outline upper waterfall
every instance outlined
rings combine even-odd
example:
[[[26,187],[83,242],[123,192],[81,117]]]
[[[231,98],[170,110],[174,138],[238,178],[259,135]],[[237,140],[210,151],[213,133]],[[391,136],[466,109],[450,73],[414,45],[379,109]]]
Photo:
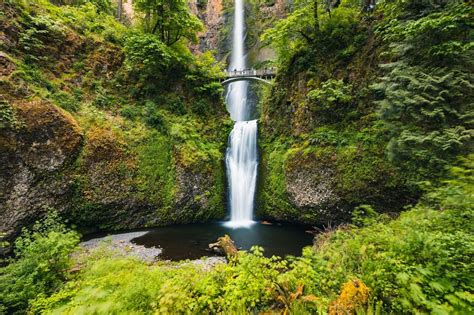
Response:
[[[244,0],[235,0],[234,24],[233,27],[231,60],[228,69],[229,71],[238,70],[242,70],[246,68],[245,51],[244,47],[245,39],[244,3]],[[226,99],[226,103],[232,119],[235,121],[243,121],[248,120],[249,114],[249,110],[247,106],[248,83],[244,81],[239,82],[235,82],[229,85]]]

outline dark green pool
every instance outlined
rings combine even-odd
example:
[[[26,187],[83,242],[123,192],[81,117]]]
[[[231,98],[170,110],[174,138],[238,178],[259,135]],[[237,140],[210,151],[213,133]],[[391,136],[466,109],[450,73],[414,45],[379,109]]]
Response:
[[[250,249],[254,244],[263,247],[265,256],[278,255],[278,256],[295,255],[300,255],[303,247],[312,245],[313,235],[307,232],[307,228],[299,226],[283,225],[267,225],[257,223],[248,228],[243,228],[233,229],[225,226],[221,223],[207,223],[205,224],[200,224],[178,225],[149,229],[147,234],[133,239],[132,242],[139,245],[161,247],[163,250],[162,259],[178,260],[185,259],[195,259],[205,256],[211,256],[214,254],[207,250],[208,244],[216,241],[218,237],[228,234],[234,240],[237,247],[245,250]]]

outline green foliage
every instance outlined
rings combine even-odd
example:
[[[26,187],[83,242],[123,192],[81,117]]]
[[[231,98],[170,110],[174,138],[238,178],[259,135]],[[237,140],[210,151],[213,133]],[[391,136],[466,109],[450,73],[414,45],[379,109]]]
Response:
[[[414,181],[438,177],[446,166],[453,162],[456,156],[468,152],[472,137],[473,83],[472,76],[468,69],[472,68],[472,52],[470,48],[469,34],[472,30],[469,12],[473,13],[468,3],[444,4],[438,7],[428,7],[421,18],[409,16],[396,25],[388,21],[382,33],[386,42],[390,41],[393,48],[391,53],[395,59],[392,63],[383,65],[386,74],[373,87],[378,96],[381,116],[392,132],[392,138],[388,146],[389,158],[402,166]]]
[[[159,39],[152,35],[146,34],[134,33],[127,37],[124,44],[124,50],[130,67],[139,67],[140,70],[152,73],[157,71],[161,72],[169,67],[171,62],[171,51]]]
[[[69,94],[62,91],[58,91],[57,93],[52,94],[52,98],[56,104],[57,104],[64,109],[71,112],[75,112],[79,110],[80,104],[79,100],[78,100]]]
[[[355,208],[352,213],[352,223],[360,227],[364,226],[368,226],[376,222],[379,216],[377,212],[369,205],[362,205]]]
[[[267,43],[271,43],[272,46],[275,47],[278,54],[278,57],[283,63],[290,59],[293,54],[305,44],[305,36],[311,33],[314,22],[312,12],[312,1],[301,0],[303,1],[295,1],[291,13],[286,18],[279,21],[274,28],[267,30],[262,36],[262,40]]]
[[[201,95],[215,98],[219,98],[223,94],[224,90],[219,80],[223,78],[222,64],[218,64],[210,51],[205,52],[205,53],[198,55],[185,77],[188,82],[194,86],[193,90]]]
[[[152,102],[147,102],[146,107],[146,114],[145,121],[149,126],[154,128],[162,132],[166,132],[167,128],[165,120],[161,112],[157,110],[156,105]]]
[[[323,8],[323,3],[320,1],[299,0],[294,2],[291,9],[291,13],[284,19],[279,20],[273,28],[266,30],[262,36],[262,40],[275,48],[278,54],[279,63],[283,66],[287,66],[292,62],[302,62],[305,57],[311,57],[312,60],[316,54],[322,55],[326,58],[332,58],[337,50],[336,58],[344,59],[350,57],[361,43],[363,37],[359,36],[361,26],[357,20],[359,9],[359,4],[354,4],[349,1],[343,1],[342,5],[332,10],[330,14],[323,14],[330,12]],[[313,65],[309,62],[306,62],[301,69]],[[318,5],[317,15],[315,15],[314,4]]]
[[[134,2],[134,6],[137,11],[143,14],[143,25],[145,31],[156,36],[165,46],[170,46],[185,38],[193,43],[197,41],[196,33],[204,28],[197,17],[190,13],[190,9],[187,2],[183,0],[138,0]]]
[[[329,79],[321,84],[321,88],[314,89],[308,92],[307,97],[310,102],[314,114],[317,119],[324,123],[337,122],[341,121],[347,113],[347,108],[350,104],[352,99],[351,91],[352,87],[350,84],[346,84],[341,80]]]
[[[140,114],[140,109],[135,106],[131,106],[127,105],[125,106],[123,106],[120,110],[120,115],[131,120],[133,120],[137,118]]]
[[[48,312],[53,311],[76,313],[132,313],[191,314],[207,312],[220,313],[233,313],[240,310],[246,312],[272,302],[272,289],[280,270],[285,270],[286,264],[277,258],[264,258],[260,249],[254,248],[251,254],[239,253],[238,262],[229,265],[221,264],[214,270],[206,272],[199,267],[189,263],[184,263],[177,266],[162,264],[150,266],[129,258],[116,258],[103,254],[88,262],[88,266],[77,281],[69,283],[64,289],[47,299],[41,298],[35,301],[33,310]]]
[[[98,12],[103,12],[108,14],[112,14],[114,11],[113,5],[111,0],[78,0],[74,2],[76,2],[76,5],[79,4],[91,3],[96,7]]]
[[[20,82],[24,81],[29,84],[30,84],[35,88],[41,90],[46,94],[57,91],[57,88],[54,83],[47,79],[44,75],[41,70],[34,65],[19,63],[17,70],[12,73],[12,80],[18,79]]]
[[[93,101],[93,105],[100,109],[105,109],[109,108],[112,104],[112,100],[109,96],[107,91],[100,85],[95,89],[96,91],[96,95]]]
[[[168,138],[156,132],[153,132],[145,143],[139,146],[138,151],[139,162],[138,185],[140,195],[161,205],[163,209],[169,210],[174,196],[174,168],[172,156],[172,147]]]
[[[114,43],[120,43],[122,38],[128,31],[126,27],[117,21],[112,15],[114,9],[111,5],[110,0],[74,0],[67,4],[73,4],[59,7],[51,4],[46,0],[35,0],[25,3],[19,0],[15,4],[24,9],[27,14],[26,19],[26,23],[30,24],[32,22],[32,26],[38,30],[26,31],[26,35],[30,34],[41,39],[42,35],[50,34],[51,38],[44,38],[46,41],[57,40],[56,36],[61,34],[57,31],[68,31],[66,27],[70,28],[81,34],[88,36],[97,36],[102,37]],[[34,45],[35,41],[30,44],[24,43],[29,46]],[[37,13],[40,13],[37,17]]]
[[[22,123],[16,116],[13,108],[6,101],[0,100],[0,131],[1,129],[5,129],[7,128],[16,130],[22,128],[23,124]]]
[[[56,5],[57,5],[80,6],[88,3],[93,4],[96,8],[98,12],[103,12],[108,14],[112,14],[114,11],[114,7],[111,0],[48,0],[52,3]]]
[[[43,220],[35,223],[31,230],[24,229],[21,235],[15,242],[15,260],[11,261],[9,265],[0,269],[0,294],[3,307],[9,313],[24,313],[28,307],[29,302],[36,298],[49,295],[61,287],[67,276],[67,270],[73,265],[70,256],[79,241],[79,235],[65,227],[56,213],[52,212]]]
[[[52,19],[48,16],[31,16],[29,14],[27,22],[29,26],[20,36],[19,41],[20,47],[28,54],[27,61],[32,62],[40,62],[51,61],[49,55],[44,53],[48,51],[48,45],[52,42],[59,41],[65,37],[65,28],[59,22]]]
[[[285,164],[287,157],[288,144],[281,138],[273,142],[271,146],[265,146],[263,150],[264,154],[261,158],[259,178],[259,192],[257,195],[259,199],[259,207],[257,207],[257,211],[264,211],[273,217],[284,219],[294,218],[298,215],[298,211],[288,200],[286,193]]]

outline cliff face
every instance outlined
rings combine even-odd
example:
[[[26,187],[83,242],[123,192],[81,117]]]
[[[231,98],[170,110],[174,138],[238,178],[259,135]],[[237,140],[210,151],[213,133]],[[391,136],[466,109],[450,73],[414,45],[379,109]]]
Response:
[[[260,40],[260,37],[266,29],[270,28],[279,20],[286,17],[291,2],[287,0],[251,0],[246,2],[247,22],[247,34],[246,43],[248,50],[248,63],[254,67],[261,68],[276,58],[275,53],[271,47]]]
[[[2,2],[0,9],[4,14],[0,17],[0,190],[0,232],[5,233],[9,239],[46,212],[56,208],[72,223],[88,229],[122,229],[224,218],[224,171],[222,162],[226,137],[222,132],[226,117],[224,104],[215,103],[213,123],[208,123],[208,117],[176,114],[147,101],[153,110],[153,126],[133,116],[144,110],[142,105],[128,93],[137,88],[128,76],[124,64],[124,55],[119,45],[99,37],[81,34],[42,8],[31,7],[35,15]],[[186,109],[194,105],[181,97],[175,102]],[[189,95],[180,84],[170,90]],[[171,99],[175,96],[164,90],[162,98]]]
[[[14,233],[19,227],[34,220],[49,207],[64,208],[72,189],[72,182],[57,175],[73,163],[81,148],[83,140],[78,124],[71,116],[48,103],[40,100],[27,101],[15,100],[8,106],[4,104],[1,109],[13,113],[15,125],[10,124],[1,128],[0,139],[0,189],[2,193],[0,201],[1,214],[0,219],[0,230],[9,234]]]
[[[370,87],[377,74],[380,52],[384,49],[373,35],[369,26],[355,29],[359,38],[364,38],[348,57],[343,59],[337,58],[337,52],[330,52],[329,56],[320,56],[318,50],[301,53],[304,57],[294,56],[291,63],[281,70],[262,108],[260,130],[261,161],[258,211],[260,216],[281,220],[320,225],[331,225],[349,221],[353,208],[367,203],[379,211],[396,212],[415,198],[406,185],[406,181],[398,169],[388,161],[385,150],[388,142],[388,130],[380,124]]]
[[[226,22],[223,5],[223,0],[209,0],[205,2],[195,0],[191,0],[190,5],[192,13],[196,15],[202,22],[204,24],[205,30],[198,35],[199,39],[199,43],[193,47],[193,50],[202,52],[210,50],[216,50],[219,54],[219,49],[223,40],[220,33]]]

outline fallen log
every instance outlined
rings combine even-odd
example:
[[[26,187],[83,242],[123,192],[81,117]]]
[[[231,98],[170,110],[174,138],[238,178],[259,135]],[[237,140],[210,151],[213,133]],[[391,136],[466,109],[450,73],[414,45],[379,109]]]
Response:
[[[233,240],[231,239],[229,235],[225,234],[223,237],[219,237],[216,243],[212,243],[208,245],[209,249],[215,252],[219,253],[224,254],[228,257],[232,257],[236,255],[238,251]]]

